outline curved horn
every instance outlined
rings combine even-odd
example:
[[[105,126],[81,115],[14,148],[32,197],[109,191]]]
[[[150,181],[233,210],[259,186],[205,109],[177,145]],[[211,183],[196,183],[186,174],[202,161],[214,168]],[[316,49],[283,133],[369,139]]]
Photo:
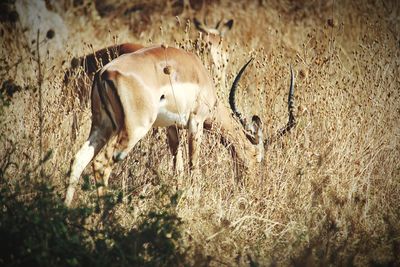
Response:
[[[281,136],[287,133],[288,132],[295,126],[296,122],[294,115],[294,75],[293,71],[292,66],[290,66],[290,70],[291,74],[289,91],[288,100],[288,110],[289,118],[287,123],[286,126],[279,130],[278,135]]]
[[[294,116],[294,75],[293,70],[291,65],[290,68],[290,76],[291,74],[290,80],[290,84],[288,98],[288,121],[286,125],[278,131],[275,137],[267,138],[264,142],[264,146],[266,147],[270,144],[277,139],[290,131],[296,124],[296,120]]]
[[[229,98],[229,103],[232,110],[234,114],[240,121],[243,126],[245,126],[245,122],[241,114],[237,109],[235,101],[235,95],[239,81],[246,68],[250,63],[253,59],[252,57],[240,70],[236,77],[235,78],[230,91]]]

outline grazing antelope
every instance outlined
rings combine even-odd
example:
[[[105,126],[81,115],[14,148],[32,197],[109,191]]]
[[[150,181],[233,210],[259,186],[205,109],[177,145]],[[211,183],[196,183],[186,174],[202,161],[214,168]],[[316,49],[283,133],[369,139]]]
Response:
[[[96,180],[106,187],[113,163],[124,159],[139,140],[153,127],[167,127],[167,136],[172,154],[175,158],[179,144],[178,128],[188,128],[189,160],[190,170],[198,168],[198,156],[204,125],[208,125],[212,129],[220,129],[221,135],[234,149],[234,154],[238,160],[246,166],[250,166],[262,160],[259,142],[254,136],[261,136],[261,124],[258,117],[254,124],[246,127],[255,131],[247,132],[238,121],[231,115],[231,111],[217,100],[216,93],[212,80],[202,62],[195,55],[180,49],[163,46],[153,46],[116,58],[96,73],[92,88],[92,124],[89,137],[77,153],[72,163],[68,187],[65,200],[67,207],[71,204],[78,181],[84,169],[97,154],[93,164]],[[231,91],[234,102],[235,87],[248,63],[241,70],[234,82]],[[97,188],[99,196],[103,195],[105,189],[101,186]],[[290,90],[293,94],[293,72]]]

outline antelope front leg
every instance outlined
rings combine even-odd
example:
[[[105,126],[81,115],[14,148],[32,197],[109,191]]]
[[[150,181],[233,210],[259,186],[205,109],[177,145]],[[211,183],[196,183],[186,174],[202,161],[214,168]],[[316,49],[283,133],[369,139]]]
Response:
[[[183,174],[184,168],[183,164],[182,151],[180,145],[179,137],[179,133],[177,127],[175,126],[171,126],[167,128],[167,134],[168,142],[171,153],[173,156],[173,168],[175,173],[179,175]]]
[[[198,157],[199,155],[199,151],[201,143],[203,131],[203,121],[196,119],[196,117],[192,114],[189,120],[189,129],[188,133],[189,143],[189,167],[191,171],[197,170],[199,166]]]

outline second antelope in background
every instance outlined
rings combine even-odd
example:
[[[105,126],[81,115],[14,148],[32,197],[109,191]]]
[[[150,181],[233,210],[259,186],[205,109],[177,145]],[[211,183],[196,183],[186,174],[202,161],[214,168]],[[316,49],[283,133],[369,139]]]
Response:
[[[196,29],[205,34],[204,40],[210,45],[210,52],[213,62],[215,66],[214,70],[217,77],[220,81],[222,88],[226,89],[227,66],[229,59],[227,44],[224,40],[224,38],[228,32],[232,29],[233,25],[233,20],[231,19],[223,23],[222,20],[218,21],[215,27],[210,27],[195,18],[194,23]]]

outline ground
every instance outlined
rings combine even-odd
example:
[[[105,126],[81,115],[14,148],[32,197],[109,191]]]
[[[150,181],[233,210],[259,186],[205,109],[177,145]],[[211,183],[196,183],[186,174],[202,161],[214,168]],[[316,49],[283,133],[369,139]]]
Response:
[[[193,17],[205,18],[211,26],[221,19],[234,19],[233,29],[224,37],[229,57],[227,79],[229,84],[242,65],[251,57],[256,58],[240,83],[238,105],[244,114],[259,114],[264,123],[266,135],[275,133],[287,120],[287,89],[289,85],[289,65],[295,70],[295,110],[297,125],[290,133],[269,146],[264,161],[238,183],[234,178],[231,156],[212,134],[202,143],[200,173],[174,177],[164,129],[152,131],[135,147],[126,160],[115,167],[111,179],[111,192],[123,195],[124,201],[112,208],[124,229],[131,229],[141,213],[159,201],[160,187],[180,194],[174,210],[182,221],[182,242],[189,248],[188,257],[193,263],[200,254],[205,263],[212,266],[281,265],[400,265],[400,74],[400,3],[396,1],[207,1],[203,7],[200,1],[118,1],[36,1],[7,1],[1,19],[1,50],[0,75],[1,79],[0,138],[1,177],[11,182],[23,176],[27,168],[34,173],[44,172],[61,199],[64,193],[71,159],[87,137],[90,125],[90,104],[87,98],[90,86],[64,85],[64,76],[73,58],[116,43],[131,42],[146,45],[163,43],[196,52],[210,71],[216,74],[207,52],[196,46],[200,37],[192,22]],[[76,205],[91,203],[96,196],[95,189],[77,191]],[[227,105],[229,89],[222,86],[215,77],[218,98]],[[51,150],[51,157],[36,169],[40,161]],[[91,167],[85,171],[93,188]]]

